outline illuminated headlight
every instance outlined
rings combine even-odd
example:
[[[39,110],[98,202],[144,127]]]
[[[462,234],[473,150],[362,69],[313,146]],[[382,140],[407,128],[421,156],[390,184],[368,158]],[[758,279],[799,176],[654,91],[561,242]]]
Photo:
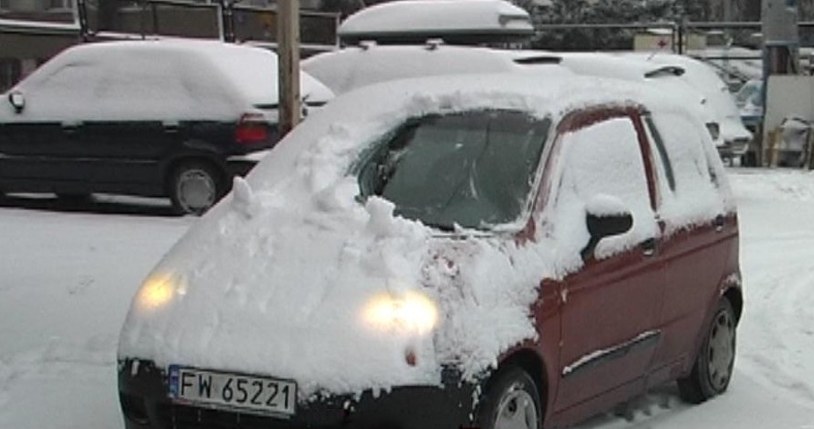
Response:
[[[153,274],[142,285],[135,299],[137,307],[141,310],[144,311],[157,309],[166,305],[173,299],[176,294],[181,295],[186,291],[177,277],[170,274]]]
[[[438,310],[436,304],[429,297],[417,292],[408,292],[402,295],[384,294],[374,297],[365,305],[363,317],[367,325],[382,331],[391,331],[422,334],[429,332],[435,327],[438,317]]]

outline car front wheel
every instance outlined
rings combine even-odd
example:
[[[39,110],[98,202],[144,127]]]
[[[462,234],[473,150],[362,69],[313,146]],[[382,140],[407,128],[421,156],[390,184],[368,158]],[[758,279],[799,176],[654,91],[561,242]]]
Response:
[[[540,398],[536,384],[526,371],[518,367],[511,367],[497,372],[490,382],[480,405],[480,410],[478,414],[478,427],[484,429],[536,429],[540,427],[543,416]]]
[[[201,162],[187,162],[178,166],[173,172],[169,187],[170,195],[175,211],[181,214],[188,214],[201,215],[217,202],[225,192],[224,182],[216,169],[207,163]]]
[[[678,380],[680,395],[686,402],[698,404],[726,391],[733,373],[736,342],[736,327],[737,323],[734,309],[728,300],[724,298],[720,302],[706,334],[704,342],[699,352],[690,375]]]

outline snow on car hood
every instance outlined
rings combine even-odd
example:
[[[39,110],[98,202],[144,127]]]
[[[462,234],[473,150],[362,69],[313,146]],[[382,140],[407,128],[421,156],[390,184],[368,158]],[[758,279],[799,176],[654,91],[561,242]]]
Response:
[[[605,91],[598,91],[596,78],[568,80],[495,76],[459,76],[372,86],[336,99],[287,136],[244,180],[236,180],[233,192],[191,228],[153,271],[134,300],[120,336],[119,358],[153,359],[160,366],[174,364],[264,374],[297,380],[301,399],[317,393],[347,393],[410,384],[439,384],[441,364],[455,363],[466,377],[475,377],[496,363],[501,353],[522,341],[535,339],[536,333],[529,313],[542,278],[557,278],[580,266],[579,250],[585,241],[564,244],[575,248],[559,257],[552,242],[540,237],[536,243],[517,244],[511,234],[459,234],[447,237],[417,222],[393,216],[393,204],[375,196],[362,203],[356,200],[360,188],[349,167],[365,147],[409,117],[438,112],[450,112],[480,108],[519,108],[536,115],[549,115],[555,120],[574,104],[618,100],[625,83],[609,83]],[[418,302],[434,302],[437,319],[432,329],[426,329],[433,315],[426,305],[417,309],[419,323],[385,326],[367,318],[378,299],[408,301],[416,296]],[[408,365],[408,355],[415,356],[415,366]]]

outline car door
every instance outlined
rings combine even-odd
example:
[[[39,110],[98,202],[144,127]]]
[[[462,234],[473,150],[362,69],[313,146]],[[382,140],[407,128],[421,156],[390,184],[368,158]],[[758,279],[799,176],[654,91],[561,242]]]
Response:
[[[663,308],[662,317],[665,336],[655,360],[663,370],[655,379],[665,379],[680,372],[690,364],[699,340],[699,334],[712,305],[717,303],[719,287],[726,277],[737,272],[737,223],[734,212],[729,212],[725,203],[724,174],[720,165],[716,166],[716,155],[701,126],[695,126],[691,118],[675,112],[650,114],[643,118],[654,149],[655,164],[659,185],[659,215],[665,227],[667,239],[662,242],[661,251],[666,262],[665,301],[670,303]]]
[[[19,112],[11,113],[3,125],[3,137],[0,149],[2,155],[0,175],[10,190],[70,192],[80,191],[90,178],[89,159],[79,138],[84,121],[93,109],[92,101],[98,78],[103,72],[92,62],[68,61],[59,66],[44,67],[33,74],[13,90],[25,98],[25,105]]]
[[[653,210],[652,169],[642,151],[647,145],[627,109],[600,109],[575,115],[561,125],[555,149],[559,181],[552,186],[549,215],[562,262],[572,265],[560,284],[561,306],[560,379],[554,411],[566,415],[578,405],[606,394],[616,395],[621,399],[641,387],[661,334],[659,326],[663,291],[662,287],[663,263],[659,257],[660,229]],[[585,224],[586,208],[597,195],[612,196],[622,202],[633,216],[633,226],[627,233],[601,240],[594,253],[583,259],[580,253],[589,238]]]
[[[179,123],[135,118],[131,120],[99,120],[86,122],[82,128],[80,138],[86,152],[94,161],[91,172],[95,188],[112,192],[158,193],[162,191],[163,178],[160,161],[177,146],[176,142],[183,138]]]
[[[63,154],[70,152],[71,141],[67,137],[60,122],[55,120],[43,120],[27,121],[20,117],[14,117],[0,126],[0,179],[3,183],[3,189],[7,191],[49,191],[55,183],[76,181],[82,179],[83,174],[64,161]]]

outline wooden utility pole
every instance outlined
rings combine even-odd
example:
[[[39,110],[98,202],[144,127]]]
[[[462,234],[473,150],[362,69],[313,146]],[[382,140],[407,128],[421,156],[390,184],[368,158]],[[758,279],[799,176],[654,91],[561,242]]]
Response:
[[[279,130],[281,138],[297,125],[300,119],[300,53],[299,0],[277,0],[277,41],[278,47],[277,51],[279,63],[278,67],[279,119]]]

